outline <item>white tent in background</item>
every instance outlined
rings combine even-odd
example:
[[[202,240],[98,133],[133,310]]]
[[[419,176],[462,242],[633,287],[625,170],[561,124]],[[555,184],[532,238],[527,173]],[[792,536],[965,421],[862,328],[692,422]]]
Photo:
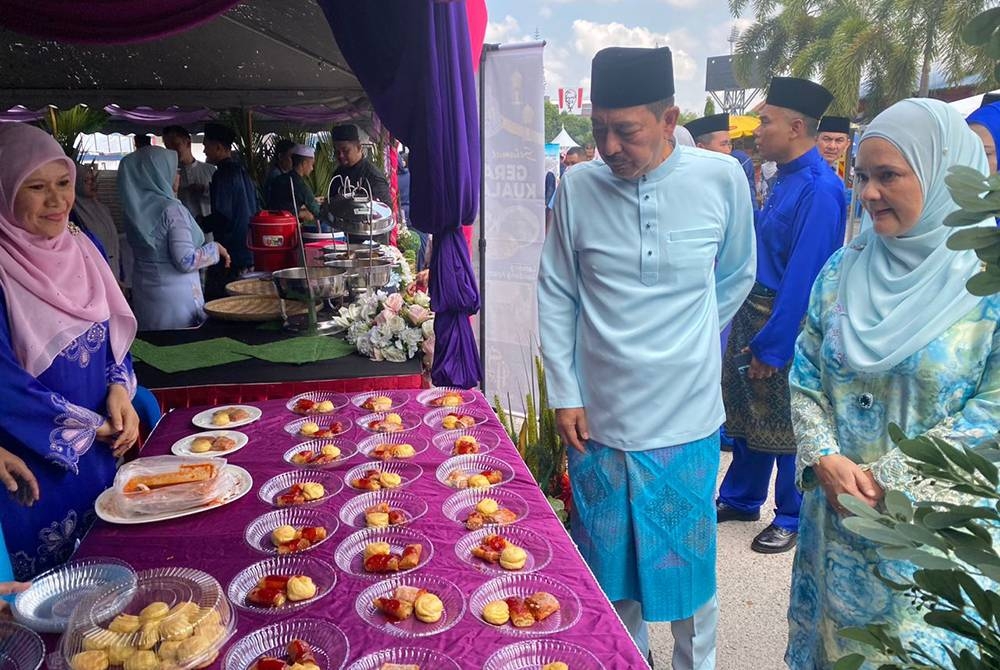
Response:
[[[557,144],[563,149],[580,146],[569,134],[563,125],[559,134],[548,143]]]
[[[964,118],[980,107],[984,94],[978,94],[970,97],[954,101],[950,103]],[[993,91],[990,93],[1000,94],[1000,89]]]

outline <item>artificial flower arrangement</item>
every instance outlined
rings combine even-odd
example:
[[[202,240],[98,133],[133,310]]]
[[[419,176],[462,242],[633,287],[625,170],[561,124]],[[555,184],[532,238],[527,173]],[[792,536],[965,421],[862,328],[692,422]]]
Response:
[[[434,332],[434,315],[430,308],[430,299],[427,293],[412,282],[403,292],[368,291],[359,295],[353,303],[341,308],[334,321],[346,330],[345,339],[361,354],[375,361],[403,362],[415,356],[419,350],[425,353],[425,363],[433,354]]]

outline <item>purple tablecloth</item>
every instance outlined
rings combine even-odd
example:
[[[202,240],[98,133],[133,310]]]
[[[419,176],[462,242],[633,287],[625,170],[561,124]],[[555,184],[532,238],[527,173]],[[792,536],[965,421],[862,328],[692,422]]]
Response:
[[[217,578],[224,589],[240,570],[267,557],[249,546],[243,538],[248,523],[273,509],[256,495],[261,485],[275,475],[295,469],[281,459],[284,452],[301,440],[285,433],[282,426],[297,417],[285,408],[285,400],[255,403],[264,412],[261,421],[238,429],[251,437],[247,446],[228,457],[229,462],[246,468],[255,479],[251,492],[232,504],[193,516],[144,525],[120,526],[99,521],[80,547],[79,556],[114,556],[127,561],[138,570],[177,565],[202,569]],[[596,655],[608,670],[645,668],[643,660],[623,626],[484,399],[478,392],[476,403],[464,407],[490,416],[484,427],[503,437],[499,448],[491,453],[512,465],[516,478],[502,486],[523,496],[529,505],[529,515],[517,523],[546,537],[552,546],[553,560],[539,573],[555,578],[573,590],[582,602],[582,615],[572,628],[547,637],[577,643]],[[396,646],[430,647],[450,655],[462,668],[479,669],[495,650],[527,638],[506,635],[479,621],[479,613],[467,609],[457,625],[438,635],[408,640],[380,632],[360,619],[355,610],[356,597],[374,581],[355,577],[337,569],[337,583],[331,594],[285,618],[325,618],[335,622],[348,637],[350,645],[349,663],[373,651]],[[434,470],[449,456],[432,445],[412,460],[423,468],[423,476],[404,489],[428,502],[429,512],[410,525],[430,538],[434,548],[432,560],[413,575],[433,574],[457,583],[466,598],[496,574],[478,570],[457,557],[453,545],[468,531],[444,516],[440,505],[455,492],[437,481]],[[143,456],[166,454],[176,440],[200,430],[191,424],[191,418],[204,408],[176,410],[164,418],[143,450]],[[282,617],[256,615],[240,610],[237,631],[230,644]],[[342,522],[333,537],[309,553],[335,565],[334,552],[342,540],[356,530]],[[348,486],[324,506],[336,515],[341,505],[361,493]],[[360,452],[332,471],[341,477],[352,467],[368,460]],[[416,402],[414,390],[402,411],[423,415],[428,409]],[[356,443],[370,435],[355,425],[344,437]],[[340,413],[354,420],[367,413],[350,404]],[[436,432],[423,424],[414,432],[430,439]],[[226,649],[213,666],[219,668]]]

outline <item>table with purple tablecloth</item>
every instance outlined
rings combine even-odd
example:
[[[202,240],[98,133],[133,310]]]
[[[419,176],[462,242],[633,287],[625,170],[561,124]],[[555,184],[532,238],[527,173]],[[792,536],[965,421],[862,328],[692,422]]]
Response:
[[[113,525],[99,520],[82,545],[77,556],[112,556],[125,560],[138,570],[173,566],[198,568],[214,576],[225,589],[241,569],[268,557],[245,542],[244,531],[250,522],[275,508],[258,498],[259,487],[271,477],[296,469],[283,460],[283,454],[303,439],[287,434],[282,427],[298,417],[287,409],[284,401],[270,400],[254,404],[264,412],[261,420],[238,429],[250,437],[249,444],[226,459],[249,470],[254,480],[251,492],[233,503],[191,516],[141,525]],[[323,618],[334,622],[348,637],[350,649],[347,665],[372,651],[399,646],[427,647],[446,653],[463,668],[480,669],[488,657],[504,646],[531,638],[506,634],[481,621],[478,613],[467,606],[472,592],[497,575],[459,559],[453,546],[469,531],[443,514],[442,503],[456,491],[436,480],[435,471],[450,455],[432,445],[411,460],[422,467],[424,473],[405,489],[428,503],[428,513],[409,524],[430,539],[434,552],[429,562],[413,574],[442,576],[458,586],[466,599],[466,609],[457,625],[437,635],[409,640],[380,632],[360,618],[354,607],[359,593],[375,582],[343,572],[333,560],[337,546],[356,529],[341,522],[331,538],[308,552],[335,566],[337,583],[330,594],[284,618]],[[500,436],[500,446],[489,454],[510,464],[515,477],[501,487],[517,493],[528,503],[529,513],[515,524],[546,538],[552,549],[552,561],[538,573],[556,579],[574,592],[580,600],[582,614],[570,629],[544,636],[585,647],[609,669],[640,669],[646,665],[632,641],[483,396],[475,392],[475,402],[458,409],[490,417],[482,428]],[[166,454],[177,440],[201,430],[190,421],[204,407],[172,411],[161,421],[143,450],[142,456]],[[240,611],[237,631],[227,647],[252,632],[282,618]],[[355,422],[344,438],[357,443],[370,436],[355,421],[368,413],[351,403],[336,413]],[[348,485],[323,506],[336,516],[341,506],[362,493]],[[431,410],[416,401],[417,392],[393,391],[409,395],[408,403],[397,412],[422,416]],[[371,461],[359,452],[331,471],[341,478],[350,468]],[[423,423],[411,433],[430,440],[438,432]],[[213,667],[218,667],[225,655],[225,647]],[[308,481],[308,471],[303,470],[303,481]]]

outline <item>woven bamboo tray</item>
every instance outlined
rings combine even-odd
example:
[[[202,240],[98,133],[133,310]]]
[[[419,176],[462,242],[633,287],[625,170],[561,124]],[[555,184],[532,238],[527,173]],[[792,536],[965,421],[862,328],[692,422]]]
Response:
[[[227,293],[232,296],[241,295],[262,296],[277,297],[276,289],[273,283],[270,279],[266,280],[256,279],[243,279],[231,282],[225,287]]]
[[[214,300],[205,304],[204,309],[209,316],[222,320],[252,322],[273,320],[282,318],[280,299],[275,297],[238,295]],[[286,310],[289,316],[305,314],[307,309],[304,304],[293,301],[286,301]]]

